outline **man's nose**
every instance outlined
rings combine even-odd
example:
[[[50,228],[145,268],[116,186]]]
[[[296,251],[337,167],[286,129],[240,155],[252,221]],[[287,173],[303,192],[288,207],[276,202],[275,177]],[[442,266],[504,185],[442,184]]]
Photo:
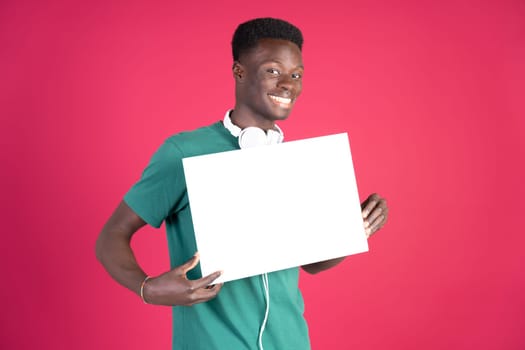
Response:
[[[291,75],[286,74],[282,74],[279,79],[277,86],[281,89],[285,91],[289,92],[293,91],[294,87],[294,83],[292,78]]]

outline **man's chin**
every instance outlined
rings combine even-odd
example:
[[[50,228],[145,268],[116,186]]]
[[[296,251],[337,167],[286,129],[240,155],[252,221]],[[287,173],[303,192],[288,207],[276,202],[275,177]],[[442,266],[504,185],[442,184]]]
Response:
[[[292,111],[292,110],[290,107],[289,109],[283,110],[278,111],[278,112],[273,114],[273,119],[277,121],[282,120],[286,120],[290,115]]]
[[[289,115],[284,115],[286,116],[278,116],[275,118],[274,119],[274,120],[279,121],[283,121],[287,119],[288,119]]]

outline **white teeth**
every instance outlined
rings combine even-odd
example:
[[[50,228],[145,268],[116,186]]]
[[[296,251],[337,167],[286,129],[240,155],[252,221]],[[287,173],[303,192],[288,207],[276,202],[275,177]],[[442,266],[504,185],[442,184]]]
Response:
[[[271,95],[269,95],[269,97],[276,101],[280,103],[286,104],[290,104],[292,100],[290,99],[292,98],[287,98]]]

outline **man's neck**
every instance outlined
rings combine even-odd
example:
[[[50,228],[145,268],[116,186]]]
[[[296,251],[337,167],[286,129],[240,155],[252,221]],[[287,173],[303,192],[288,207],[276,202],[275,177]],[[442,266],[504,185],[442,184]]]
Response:
[[[230,116],[232,123],[242,129],[249,127],[257,127],[266,131],[271,129],[275,130],[276,129],[274,121],[265,118],[261,116],[254,115],[251,111],[245,111],[242,107],[236,106],[234,110],[231,112]]]

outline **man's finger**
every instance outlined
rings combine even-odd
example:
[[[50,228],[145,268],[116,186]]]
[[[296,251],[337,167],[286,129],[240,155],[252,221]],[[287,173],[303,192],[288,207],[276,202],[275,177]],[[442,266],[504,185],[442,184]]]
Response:
[[[196,252],[192,258],[191,258],[182,265],[179,267],[180,271],[183,275],[186,275],[187,272],[191,270],[198,264],[199,260],[200,257],[198,252]]]
[[[382,214],[378,216],[377,217],[370,225],[369,229],[371,230],[371,234],[370,235],[374,233],[382,227],[385,221],[385,217],[386,218],[384,214]]]
[[[372,211],[374,209],[378,202],[377,200],[369,200],[366,205],[362,212],[363,217],[365,220]]]
[[[222,282],[221,284],[217,284],[215,285],[211,288],[201,288],[195,291],[195,298],[193,304],[205,302],[216,297],[223,285]]]
[[[372,226],[371,225],[377,217],[383,213],[383,209],[381,207],[377,206],[369,215],[365,220],[368,224],[368,226]],[[365,225],[366,227],[366,224]]]
[[[211,284],[215,280],[222,274],[219,270],[203,278],[192,281],[193,283],[193,288],[196,289],[200,288],[204,288]]]

